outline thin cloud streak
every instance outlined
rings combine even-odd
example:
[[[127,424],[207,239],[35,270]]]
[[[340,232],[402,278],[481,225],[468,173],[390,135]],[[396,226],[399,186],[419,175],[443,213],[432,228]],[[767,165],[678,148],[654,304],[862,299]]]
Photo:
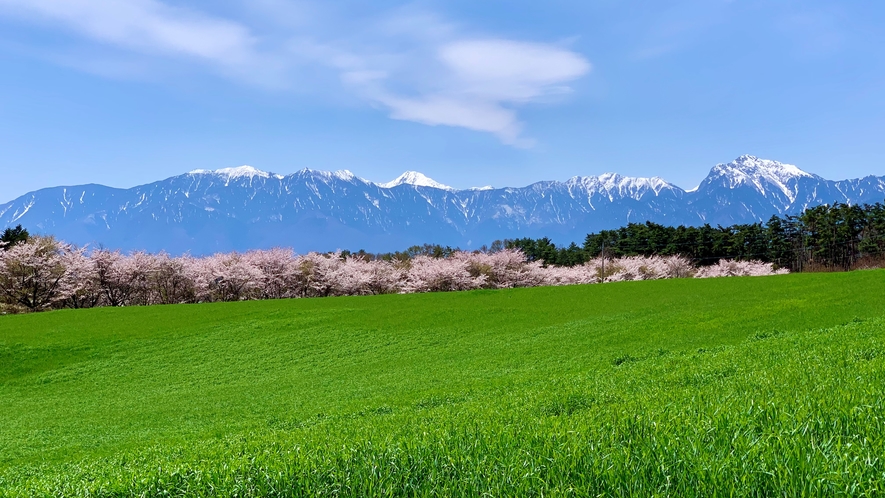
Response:
[[[376,89],[367,94],[374,100],[390,109],[392,118],[419,122],[424,124],[453,126],[492,133],[505,144],[521,147],[532,147],[535,141],[521,136],[523,125],[518,119],[516,111],[511,106],[531,102],[540,97],[567,92],[563,84],[582,76],[590,70],[590,64],[577,54],[553,46],[498,39],[458,40],[441,46],[438,51],[438,60],[447,81],[441,89],[425,92],[420,97],[406,97]],[[375,78],[365,80],[357,79],[357,83],[376,87],[383,73],[378,73]],[[347,76],[350,81],[354,80],[352,73]]]
[[[441,96],[432,96],[416,99],[403,98],[390,95],[377,95],[374,100],[390,108],[390,118],[417,122],[432,126],[441,125],[466,128],[472,130],[492,133],[506,144],[524,148],[533,146],[535,141],[521,137],[522,124],[517,120],[515,111],[503,107],[493,102],[483,101],[471,101]]]
[[[204,15],[200,13],[181,8],[171,7],[155,0],[128,0],[124,2],[109,0],[0,0],[0,7],[12,15],[25,16],[60,24],[91,39],[150,54],[181,55],[205,59],[224,65],[243,63],[254,57],[253,47],[256,41],[247,28],[237,23]]]
[[[278,33],[262,31],[262,38],[246,24],[191,10],[168,5],[158,0],[65,0],[0,0],[0,14],[67,30],[94,42],[146,56],[154,63],[179,58],[200,60],[224,75],[256,86],[295,90],[303,81],[302,74],[322,68],[337,75],[345,88],[374,105],[386,109],[391,118],[425,124],[458,127],[494,134],[502,143],[519,147],[532,147],[533,140],[522,136],[523,124],[518,117],[518,106],[535,102],[550,102],[550,97],[570,93],[569,83],[587,74],[592,66],[583,56],[560,46],[464,33],[459,26],[426,11],[411,9],[367,20],[360,31],[339,36],[313,32],[303,17],[298,20],[301,29],[291,23]],[[284,8],[288,4],[265,0],[261,5],[267,16],[275,7]],[[83,67],[95,66],[94,60]]]

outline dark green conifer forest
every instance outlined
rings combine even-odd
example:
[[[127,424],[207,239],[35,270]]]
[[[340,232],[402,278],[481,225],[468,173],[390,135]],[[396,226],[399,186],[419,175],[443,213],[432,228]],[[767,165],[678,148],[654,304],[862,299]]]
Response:
[[[739,224],[726,227],[709,225],[672,227],[650,222],[629,224],[621,228],[588,234],[581,248],[575,242],[566,247],[558,247],[548,238],[533,239],[527,238],[504,241],[506,247],[521,249],[530,260],[542,260],[546,264],[573,266],[602,255],[608,257],[665,255],[682,255],[701,265],[716,263],[719,259],[761,260],[792,271],[847,270],[869,266],[880,266],[885,258],[885,205],[878,203],[871,205],[850,205],[838,204],[810,207],[799,215],[773,216],[765,223]]]

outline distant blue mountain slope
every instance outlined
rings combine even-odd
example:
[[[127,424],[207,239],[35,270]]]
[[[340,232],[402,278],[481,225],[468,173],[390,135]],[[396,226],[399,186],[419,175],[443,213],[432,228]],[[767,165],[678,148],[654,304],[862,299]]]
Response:
[[[81,245],[87,244],[124,249],[198,254],[279,246],[294,247],[297,251],[347,249],[386,251],[429,242],[472,248],[504,238],[549,236],[558,242],[581,241],[588,232],[649,220],[663,224],[726,225],[767,220],[771,215],[800,213],[805,207],[825,203],[869,203],[885,201],[885,177],[870,176],[856,180],[830,181],[790,165],[743,155],[731,163],[716,165],[696,189],[686,191],[659,178],[632,178],[609,173],[598,176],[576,177],[564,182],[546,181],[519,188],[479,188],[458,190],[442,185],[416,172],[408,172],[390,183],[377,184],[357,177],[347,171],[327,172],[305,169],[288,176],[274,175],[247,166],[210,171],[197,171],[125,190],[96,185],[50,188],[32,192],[0,206],[0,227],[22,224],[33,232],[45,233]]]

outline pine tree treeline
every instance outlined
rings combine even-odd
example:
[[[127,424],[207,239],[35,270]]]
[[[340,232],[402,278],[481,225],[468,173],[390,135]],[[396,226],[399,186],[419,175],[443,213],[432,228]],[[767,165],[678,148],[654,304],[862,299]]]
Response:
[[[529,260],[560,266],[574,266],[604,254],[606,257],[682,255],[699,265],[716,264],[720,259],[739,260],[760,260],[793,271],[824,270],[845,270],[867,266],[881,266],[885,261],[885,204],[853,206],[838,203],[813,207],[796,216],[772,216],[767,223],[739,224],[726,227],[705,225],[701,226],[666,226],[651,222],[631,223],[624,227],[588,234],[582,248],[573,243],[567,247],[557,247],[547,238],[533,239],[527,238],[504,241],[506,247],[521,250]]]

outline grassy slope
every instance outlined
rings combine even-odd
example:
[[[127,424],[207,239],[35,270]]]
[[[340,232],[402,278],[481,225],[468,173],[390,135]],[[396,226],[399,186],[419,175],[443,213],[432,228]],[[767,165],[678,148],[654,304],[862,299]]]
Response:
[[[881,489],[882,462],[851,470],[819,448],[852,430],[866,432],[870,441],[838,454],[857,456],[883,451],[881,419],[852,410],[881,403],[883,332],[881,320],[866,321],[823,332],[819,329],[885,315],[885,271],[814,274],[759,278],[657,281],[573,287],[73,311],[0,318],[0,489],[70,494],[81,487],[151,494],[169,488],[230,493],[248,476],[270,488],[244,486],[245,494],[297,489],[360,494],[382,490],[420,493],[443,485],[472,496],[484,490],[523,494],[526,486],[566,494],[571,485],[585,491],[695,493],[703,476],[718,489],[775,489],[825,473],[828,492],[865,479],[865,490]],[[752,471],[746,483],[739,476],[754,452],[768,452],[769,467],[781,452],[807,463],[809,475],[766,477],[771,470]],[[750,444],[727,442],[741,431],[794,431],[816,419],[822,440],[802,436]],[[659,423],[672,446],[648,446]],[[636,444],[636,453],[612,457],[612,451]],[[646,451],[647,477],[633,460]],[[534,461],[545,462],[532,470],[516,468]],[[261,466],[250,459],[264,454]]]

